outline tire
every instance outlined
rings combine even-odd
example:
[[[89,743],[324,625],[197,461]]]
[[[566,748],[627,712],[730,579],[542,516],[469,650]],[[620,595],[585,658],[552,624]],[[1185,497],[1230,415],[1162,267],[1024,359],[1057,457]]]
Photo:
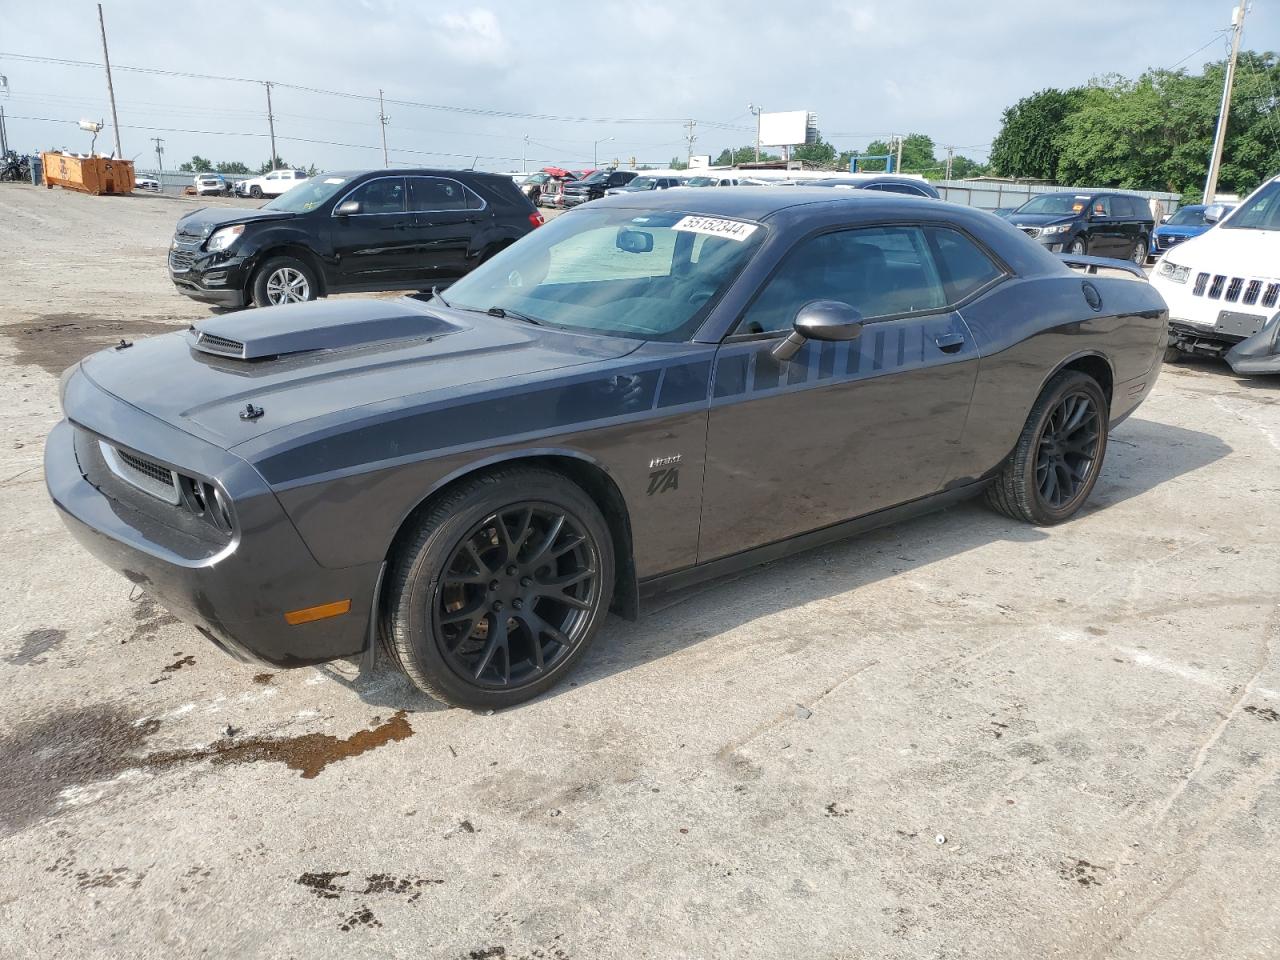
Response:
[[[1087,500],[1097,480],[1106,452],[1109,405],[1099,382],[1083,372],[1070,370],[1057,374],[1044,389],[1032,409],[1013,452],[986,493],[988,505],[1011,518],[1043,526],[1061,523],[1075,515]],[[1073,430],[1069,426],[1079,407],[1070,402],[1082,400],[1092,405],[1092,444],[1088,443],[1090,414]]]
[[[1086,238],[1082,236],[1074,239],[1069,246],[1068,252],[1073,255],[1080,256],[1087,255],[1088,251],[1088,243]]]
[[[312,267],[298,258],[289,256],[270,257],[255,273],[251,289],[254,305],[263,307],[314,300],[320,295],[317,277]]]
[[[606,616],[613,588],[614,554],[608,527],[596,503],[579,487],[562,475],[541,468],[515,467],[481,475],[454,488],[433,503],[393,555],[389,568],[387,599],[382,614],[382,641],[394,662],[423,692],[454,706],[476,709],[501,709],[532,699],[560,681],[581,660]]]
[[[261,187],[257,185],[254,185],[249,188],[249,195],[254,199],[261,199],[263,195]]]
[[[1145,266],[1149,252],[1146,237],[1140,237],[1136,244],[1130,259],[1134,263],[1140,267]]]

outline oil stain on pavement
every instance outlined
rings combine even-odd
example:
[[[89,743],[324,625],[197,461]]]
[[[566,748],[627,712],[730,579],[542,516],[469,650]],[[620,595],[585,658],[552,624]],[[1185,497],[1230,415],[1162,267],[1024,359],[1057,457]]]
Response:
[[[41,719],[20,724],[0,739],[0,835],[14,833],[56,812],[64,790],[109,780],[130,770],[157,771],[206,760],[216,765],[269,761],[283,763],[287,768],[300,771],[304,779],[313,779],[329,765],[410,737],[414,733],[403,710],[385,721],[344,738],[314,732],[286,738],[262,737],[241,738],[225,737],[203,748],[141,754],[147,740],[161,728],[158,719],[141,720],[113,704],[62,711]]]
[[[39,665],[46,661],[45,655],[54,651],[66,640],[67,635],[65,630],[46,628],[29,631],[24,635],[22,647],[15,653],[5,658],[5,662],[17,666]]]

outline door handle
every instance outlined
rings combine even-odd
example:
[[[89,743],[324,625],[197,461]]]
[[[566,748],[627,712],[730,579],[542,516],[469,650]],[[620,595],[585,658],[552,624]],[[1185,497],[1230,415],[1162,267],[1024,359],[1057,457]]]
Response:
[[[940,350],[946,353],[955,353],[962,347],[965,341],[965,337],[962,333],[955,331],[951,331],[939,335],[934,338],[936,344]]]

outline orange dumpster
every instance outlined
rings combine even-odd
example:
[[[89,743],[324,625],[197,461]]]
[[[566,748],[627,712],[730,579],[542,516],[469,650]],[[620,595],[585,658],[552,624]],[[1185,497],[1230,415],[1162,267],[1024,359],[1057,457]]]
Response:
[[[132,161],[95,156],[80,157],[59,152],[47,152],[41,154],[45,184],[51,189],[54,185],[95,195],[110,194],[129,194],[135,186],[134,170]]]

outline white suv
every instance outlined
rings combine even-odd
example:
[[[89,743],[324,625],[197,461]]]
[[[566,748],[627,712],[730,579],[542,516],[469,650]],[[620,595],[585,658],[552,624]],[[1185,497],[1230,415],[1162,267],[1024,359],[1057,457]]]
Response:
[[[195,191],[198,196],[221,195],[229,192],[228,182],[221,174],[207,172],[198,174],[194,178]]]
[[[284,169],[275,171],[240,182],[236,187],[236,192],[243,196],[250,196],[255,198],[279,196],[299,183],[309,179],[305,171]]]
[[[1237,373],[1280,373],[1280,266],[1280,175],[1263,184],[1209,231],[1181,243],[1164,254],[1153,271],[1152,282],[1169,305],[1170,341],[1165,360],[1175,360],[1182,352],[1226,357]],[[1222,214],[1211,205],[1204,213],[1210,223]]]

